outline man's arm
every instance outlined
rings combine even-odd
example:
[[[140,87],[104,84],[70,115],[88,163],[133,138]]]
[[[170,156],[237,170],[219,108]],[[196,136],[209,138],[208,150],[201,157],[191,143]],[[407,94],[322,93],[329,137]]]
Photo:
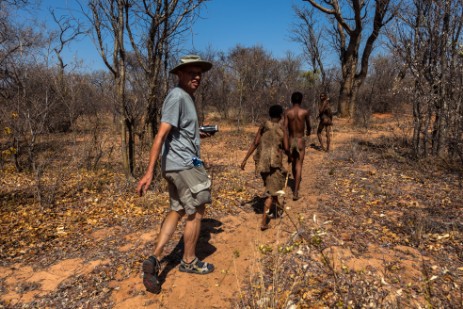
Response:
[[[152,181],[153,177],[155,164],[158,159],[160,153],[164,142],[172,127],[172,125],[166,122],[161,122],[158,132],[155,137],[153,143],[150,153],[149,165],[145,174],[139,182],[137,188],[137,193],[141,196],[146,192],[150,185]]]
[[[306,131],[306,135],[309,136],[310,136],[311,132],[310,114],[308,111],[307,111],[306,115],[305,116]]]
[[[246,163],[248,159],[258,146],[259,145],[262,134],[262,127],[260,127],[247,153],[240,166],[242,170],[244,170]]]
[[[284,134],[283,139],[283,145],[285,153],[289,156],[289,137],[287,127],[284,127],[283,130]]]
[[[283,124],[286,131],[287,129],[288,123],[287,114],[288,114],[286,110],[285,110],[283,114]]]

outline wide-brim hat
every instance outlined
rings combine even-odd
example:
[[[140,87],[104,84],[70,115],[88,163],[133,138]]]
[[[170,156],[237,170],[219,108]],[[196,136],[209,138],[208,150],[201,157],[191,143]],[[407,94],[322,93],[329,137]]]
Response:
[[[212,68],[212,63],[201,59],[200,56],[196,55],[189,55],[185,56],[180,59],[180,63],[176,65],[173,69],[170,70],[170,73],[175,74],[184,67],[192,65],[197,66],[201,68],[202,72],[206,72]]]

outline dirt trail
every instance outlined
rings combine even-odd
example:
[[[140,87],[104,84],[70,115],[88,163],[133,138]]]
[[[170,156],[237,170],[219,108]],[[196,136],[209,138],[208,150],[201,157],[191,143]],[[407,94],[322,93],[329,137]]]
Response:
[[[260,254],[258,247],[262,245],[276,247],[287,240],[290,233],[295,232],[289,216],[295,220],[303,212],[308,221],[317,211],[317,203],[318,193],[314,187],[317,177],[317,168],[327,154],[307,146],[306,156],[303,168],[303,178],[300,191],[301,199],[296,202],[292,201],[291,189],[287,188],[286,208],[289,215],[271,220],[269,230],[261,232],[260,227],[261,214],[254,211],[249,207],[243,207],[237,215],[223,217],[218,220],[207,218],[204,222],[198,248],[198,256],[215,265],[216,271],[204,276],[186,274],[178,271],[178,258],[163,264],[164,269],[161,276],[164,280],[161,294],[156,295],[145,292],[140,273],[127,279],[121,277],[111,281],[108,288],[103,292],[111,294],[110,299],[115,308],[229,308],[240,299],[240,290],[244,283],[248,282],[251,275],[260,272],[258,261]],[[82,259],[68,259],[58,261],[48,268],[35,272],[31,266],[19,264],[8,267],[0,267],[0,284],[1,300],[13,308],[20,307],[37,299],[54,293],[59,284],[70,278],[91,273],[98,267],[110,264],[109,260],[97,260],[87,263]],[[118,250],[126,252],[139,246],[153,245],[157,233],[151,229],[140,233],[125,236],[126,244]],[[95,241],[114,236],[120,229],[116,228],[93,233]],[[250,177],[254,172],[252,164],[248,164],[244,174]],[[244,157],[245,151],[232,154],[236,157]],[[263,192],[263,187],[255,189],[257,195]]]
[[[310,231],[323,230],[327,236],[323,239],[326,250],[325,254],[339,274],[338,279],[339,288],[357,294],[352,297],[359,305],[377,299],[389,304],[398,304],[403,294],[403,307],[422,307],[430,304],[426,298],[429,282],[433,281],[439,308],[456,308],[457,301],[444,294],[449,288],[454,292],[450,296],[460,295],[461,279],[458,275],[463,269],[458,259],[460,252],[452,237],[458,237],[457,225],[453,231],[448,230],[445,210],[455,223],[459,209],[455,207],[447,209],[452,204],[461,205],[460,191],[461,179],[449,177],[440,187],[432,180],[414,171],[413,166],[397,164],[405,159],[389,148],[376,150],[380,155],[361,151],[359,138],[365,146],[372,140],[381,139],[382,133],[389,134],[394,127],[380,122],[377,130],[363,132],[354,129],[341,119],[337,119],[333,139],[333,153],[320,152],[311,146],[307,147],[300,192],[302,199],[293,202],[291,189],[287,188],[286,215],[270,220],[270,230],[260,232],[260,225],[263,187],[261,180],[254,177],[254,164],[248,164],[245,171],[239,171],[238,162],[244,157],[243,140],[250,140],[255,127],[239,134],[230,131],[227,139],[213,140],[204,148],[208,158],[219,175],[214,185],[215,204],[209,209],[203,222],[197,253],[198,257],[215,265],[216,271],[204,276],[186,274],[177,271],[182,252],[181,226],[165,249],[166,256],[162,262],[162,292],[158,295],[147,293],[142,283],[141,261],[153,251],[163,210],[168,206],[161,203],[153,209],[160,211],[157,218],[144,214],[134,219],[133,210],[124,211],[116,225],[109,221],[95,227],[90,223],[73,243],[55,240],[56,248],[47,247],[36,254],[28,255],[24,250],[20,258],[0,262],[0,308],[217,308],[240,308],[241,295],[248,301],[265,301],[265,293],[276,286],[250,282],[253,275],[262,273],[262,261],[271,263],[280,261],[262,253],[269,247],[275,252],[280,246],[286,245],[296,230],[290,218],[297,222],[303,214],[303,227]],[[305,286],[314,288],[316,294],[308,300],[315,302],[319,300],[317,281],[331,282],[331,274],[317,260],[317,254],[303,256],[310,265],[314,278],[308,278]],[[413,237],[407,234],[407,228],[412,230],[414,223],[423,234],[425,226],[430,229],[419,237],[420,245],[415,245]],[[154,193],[153,200],[143,201],[147,207],[153,207],[153,201],[167,201],[167,193]],[[266,265],[266,270],[278,269],[286,277],[287,265]],[[427,218],[420,214],[428,208],[440,211]],[[427,206],[427,201],[433,194],[438,196],[430,203],[435,206]],[[316,137],[312,136],[309,143],[318,144]],[[443,232],[439,235],[434,228],[440,226]],[[62,233],[62,227],[58,224],[55,232]],[[447,200],[451,202],[441,207],[439,203]],[[282,277],[263,278],[276,281]],[[393,186],[401,186],[397,192]],[[357,276],[353,284],[352,275]]]
[[[212,234],[208,244],[215,246],[216,251],[205,259],[216,266],[216,272],[205,276],[194,276],[182,273],[175,268],[169,272],[163,285],[163,292],[159,295],[144,295],[133,298],[129,297],[118,299],[116,308],[140,307],[147,305],[157,308],[228,308],[235,302],[239,300],[240,286],[249,280],[249,276],[260,271],[259,266],[256,262],[260,253],[258,249],[259,244],[275,247],[285,242],[291,232],[295,230],[288,216],[296,220],[300,213],[309,214],[311,219],[313,215],[317,213],[317,193],[314,186],[317,176],[317,167],[321,162],[326,153],[307,147],[306,157],[303,168],[303,180],[301,184],[301,199],[297,201],[292,201],[291,189],[287,188],[286,208],[287,214],[283,218],[271,219],[269,231],[260,232],[260,226],[261,214],[243,211],[235,216],[228,216],[221,219],[223,232]],[[137,278],[133,281],[137,288],[142,288],[141,281]],[[253,173],[253,168],[250,163],[244,173]],[[115,293],[114,298],[120,297],[121,292]]]

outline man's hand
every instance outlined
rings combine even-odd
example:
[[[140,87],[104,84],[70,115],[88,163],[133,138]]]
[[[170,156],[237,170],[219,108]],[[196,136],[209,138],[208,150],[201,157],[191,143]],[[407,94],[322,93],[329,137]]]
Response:
[[[206,132],[201,131],[199,132],[200,134],[200,138],[205,138],[213,136],[211,134]]]
[[[165,122],[161,122],[158,132],[155,137],[150,152],[150,160],[148,166],[147,171],[143,177],[139,182],[136,189],[137,193],[141,196],[146,193],[152,181],[153,177],[154,170],[155,164],[158,158],[161,151],[163,145],[172,127],[170,123]]]
[[[139,182],[136,190],[139,195],[139,196],[143,196],[145,194],[149,187],[152,181],[153,175],[148,173],[143,176],[143,177]]]

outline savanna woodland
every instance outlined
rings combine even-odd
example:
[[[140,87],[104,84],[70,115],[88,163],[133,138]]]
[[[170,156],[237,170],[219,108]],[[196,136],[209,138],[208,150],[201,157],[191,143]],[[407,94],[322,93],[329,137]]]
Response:
[[[20,17],[33,14],[39,4],[32,0],[0,0],[0,227],[0,308],[463,308],[463,2],[459,0],[313,0],[288,1],[294,13],[287,36],[301,47],[278,59],[261,46],[236,46],[229,50],[183,50],[182,42],[211,0],[79,0],[76,16],[50,9],[46,22]],[[148,163],[149,150],[158,127],[163,98],[176,81],[168,72],[183,54],[197,53],[215,65],[203,78],[195,96],[200,124],[218,124],[219,132],[202,142],[202,153],[212,180],[213,203],[207,207],[198,245],[198,255],[217,265],[214,272],[205,276],[194,276],[177,272],[183,244],[180,227],[164,251],[161,294],[146,293],[141,280],[141,262],[152,253],[160,225],[169,207],[166,184],[157,170],[155,183],[144,197],[138,197],[134,190]],[[308,139],[301,188],[302,200],[291,200],[292,175],[282,197],[283,211],[275,213],[266,232],[258,229],[263,204],[263,186],[250,163],[243,172],[238,167],[270,105],[280,104],[287,108],[292,91],[304,92],[303,106],[311,110],[312,134]],[[326,92],[336,113],[332,130],[332,151],[320,151],[316,134],[319,93]],[[66,61],[62,52],[86,36],[92,39],[105,68],[95,71],[84,69],[81,61]]]

